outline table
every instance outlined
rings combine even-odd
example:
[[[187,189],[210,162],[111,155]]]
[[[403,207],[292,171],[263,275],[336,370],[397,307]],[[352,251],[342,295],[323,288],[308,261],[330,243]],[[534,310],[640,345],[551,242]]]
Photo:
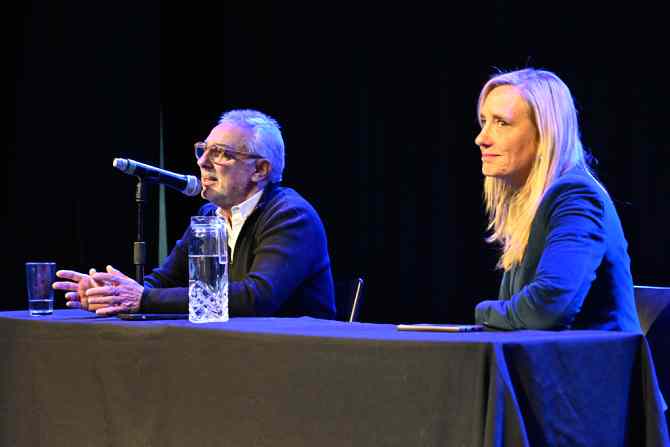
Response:
[[[662,399],[645,339],[642,335],[596,331],[541,331],[450,333],[399,332],[394,325],[338,322],[307,318],[234,318],[225,323],[195,324],[180,320],[127,322],[114,318],[101,318],[80,310],[56,310],[52,317],[29,317],[26,311],[0,312],[0,350],[4,357],[0,374],[0,445],[35,446],[322,446],[561,446],[669,445]]]

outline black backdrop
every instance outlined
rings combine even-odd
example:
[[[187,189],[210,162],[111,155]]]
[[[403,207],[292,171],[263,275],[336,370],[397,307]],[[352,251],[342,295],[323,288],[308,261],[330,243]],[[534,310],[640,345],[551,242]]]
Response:
[[[655,13],[638,7],[608,17],[597,11],[567,10],[567,3],[536,12],[503,2],[478,3],[473,9],[413,5],[391,10],[327,4],[300,5],[223,2],[215,9],[190,2],[167,5],[152,1],[106,5],[74,0],[58,3],[35,0],[24,4],[15,19],[16,132],[6,151],[7,203],[3,228],[6,239],[5,292],[0,309],[25,308],[24,261],[55,260],[61,268],[103,268],[108,262],[133,275],[131,244],[135,237],[134,180],[111,168],[113,157],[128,157],[158,165],[161,131],[164,140],[166,169],[196,174],[191,143],[206,136],[221,112],[232,108],[257,108],[275,117],[282,124],[287,148],[286,184],[298,190],[316,206],[326,226],[335,276],[365,275],[368,287],[361,318],[368,321],[470,322],[476,301],[496,296],[500,273],[494,270],[496,251],[483,242],[486,221],[481,204],[482,182],[476,136],[475,104],[479,89],[495,68],[514,69],[528,65],[553,70],[569,84],[578,103],[584,142],[600,161],[597,171],[617,205],[630,246],[634,279],[637,284],[670,285],[667,265],[670,145],[668,140],[668,77],[661,69],[663,29],[654,23]],[[168,245],[172,245],[202,201],[167,190]],[[151,267],[156,264],[158,239],[157,192],[152,187],[145,222]]]

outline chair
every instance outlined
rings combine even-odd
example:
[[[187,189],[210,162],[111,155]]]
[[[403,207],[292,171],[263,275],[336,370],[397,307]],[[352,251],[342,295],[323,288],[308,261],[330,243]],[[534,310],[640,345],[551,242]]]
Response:
[[[336,319],[340,321],[352,322],[357,321],[360,308],[363,301],[363,291],[364,281],[362,277],[357,277],[353,279],[340,279],[335,282],[336,314]]]
[[[642,329],[650,348],[655,367],[660,389],[665,399],[670,402],[670,358],[668,354],[670,350],[670,287],[633,286],[636,306]],[[670,427],[670,410],[666,414],[666,421]]]
[[[634,290],[635,302],[640,323],[644,334],[647,336],[652,328],[662,315],[670,306],[670,287],[634,286]]]

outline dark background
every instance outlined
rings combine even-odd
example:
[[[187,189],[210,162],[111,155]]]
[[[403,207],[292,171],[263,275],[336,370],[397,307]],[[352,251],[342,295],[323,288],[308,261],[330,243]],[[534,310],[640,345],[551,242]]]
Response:
[[[257,108],[276,118],[282,125],[287,149],[284,181],[312,202],[325,222],[335,277],[365,276],[368,294],[360,315],[364,321],[471,322],[475,302],[496,297],[500,273],[494,270],[496,250],[484,243],[486,221],[482,205],[482,181],[479,153],[473,141],[478,130],[475,114],[478,91],[496,68],[513,69],[529,66],[554,70],[571,88],[579,109],[583,140],[599,160],[596,171],[616,203],[629,243],[635,284],[670,285],[667,265],[670,152],[667,73],[662,68],[668,50],[659,13],[640,6],[606,14],[554,2],[537,11],[522,3],[480,2],[471,7],[405,5],[396,8],[328,3],[301,5],[220,2],[217,9],[193,2],[164,4],[154,1],[102,4],[73,0],[56,3],[34,0],[20,5],[10,34],[15,45],[15,138],[6,140],[7,203],[3,225],[5,240],[5,291],[0,309],[26,308],[24,261],[54,260],[60,268],[101,269],[108,263],[133,275],[131,247],[136,235],[135,181],[112,168],[113,157],[126,157],[158,165],[161,132],[165,149],[165,169],[196,175],[192,143],[205,137],[222,112],[233,108]],[[203,201],[166,190],[169,247],[173,244]],[[150,268],[157,263],[158,237],[157,189],[151,187],[145,220]]]

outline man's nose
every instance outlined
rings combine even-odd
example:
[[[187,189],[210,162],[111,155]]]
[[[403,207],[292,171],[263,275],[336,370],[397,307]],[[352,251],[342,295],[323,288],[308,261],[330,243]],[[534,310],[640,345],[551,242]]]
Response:
[[[197,160],[197,165],[202,168],[203,167],[207,167],[211,166],[211,164],[207,152],[204,152]]]

